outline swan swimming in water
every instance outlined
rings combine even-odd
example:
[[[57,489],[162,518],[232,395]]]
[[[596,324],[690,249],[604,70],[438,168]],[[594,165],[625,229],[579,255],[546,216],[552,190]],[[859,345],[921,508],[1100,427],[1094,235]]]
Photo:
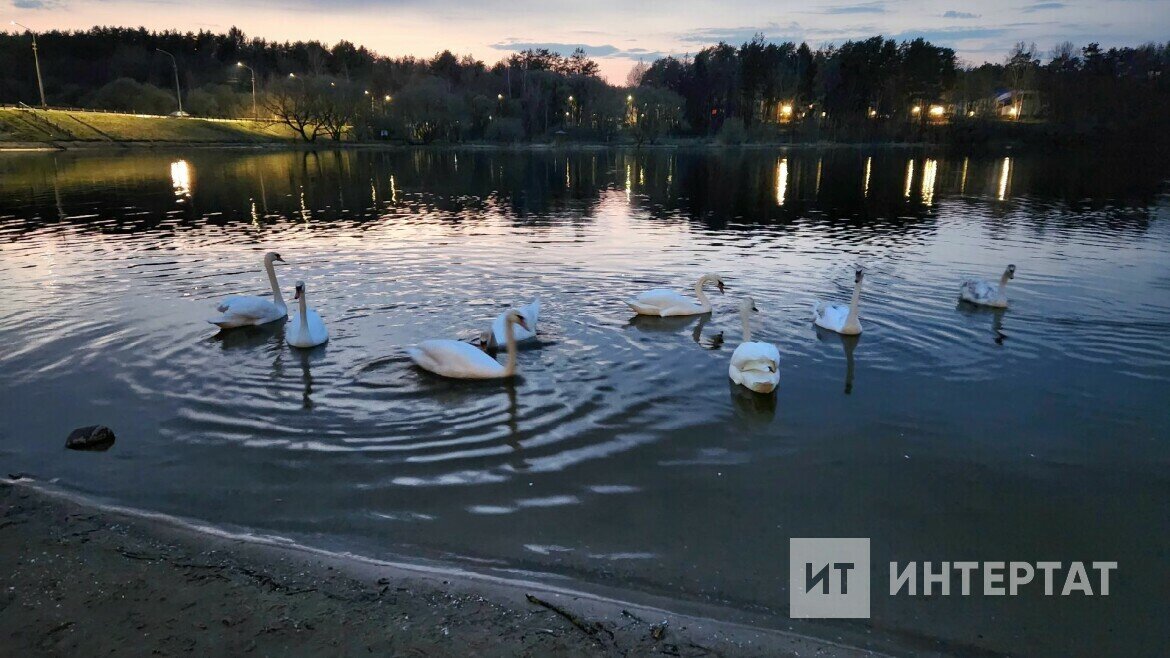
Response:
[[[328,339],[328,331],[321,318],[315,310],[308,309],[305,292],[305,285],[303,281],[296,281],[294,301],[299,301],[299,313],[291,318],[285,332],[287,343],[291,346],[301,348],[311,348],[325,343]]]
[[[732,356],[728,371],[730,379],[737,384],[758,393],[772,393],[779,384],[778,364],[779,352],[775,344],[751,341],[750,318],[751,313],[757,310],[752,299],[748,297],[742,301],[740,311],[743,328],[743,343],[738,346]]]
[[[642,293],[627,303],[637,314],[663,317],[693,315],[711,312],[711,304],[703,289],[707,283],[714,282],[722,295],[726,287],[718,274],[706,274],[699,278],[695,286],[696,302],[672,290],[664,289],[654,289]]]
[[[480,339],[481,347],[494,352],[506,341],[506,317],[509,311],[516,311],[525,319],[526,327],[513,327],[517,344],[534,340],[536,336],[538,318],[541,306],[539,296],[534,301],[524,306],[501,313],[493,322],[489,330],[482,333]]]
[[[998,308],[1007,308],[1006,288],[1008,281],[1014,278],[1016,268],[1015,264],[1009,264],[1002,275],[997,286],[986,280],[972,279],[962,282],[960,290],[960,296],[962,300],[977,305]]]
[[[264,257],[263,262],[273,293],[273,300],[258,296],[231,296],[224,298],[216,308],[222,314],[207,321],[224,329],[248,326],[257,326],[283,319],[287,316],[287,308],[280,291],[277,281],[273,262],[285,262],[277,252],[268,252]]]
[[[859,321],[858,311],[863,275],[862,270],[857,270],[855,276],[855,286],[850,306],[839,305],[819,302],[814,305],[814,323],[820,327],[844,335],[858,335],[862,333],[862,327]]]
[[[506,365],[501,365],[494,359],[478,348],[466,342],[447,339],[427,340],[406,351],[415,364],[423,369],[441,376],[458,379],[492,379],[512,377],[516,372],[516,343],[514,325],[527,329],[525,319],[516,310],[510,310],[505,315],[505,343],[507,352]]]

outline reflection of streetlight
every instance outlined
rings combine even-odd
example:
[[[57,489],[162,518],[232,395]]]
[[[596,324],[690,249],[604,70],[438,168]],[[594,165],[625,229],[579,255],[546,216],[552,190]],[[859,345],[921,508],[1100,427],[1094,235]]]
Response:
[[[11,24],[25,29],[32,35],[32,48],[34,56],[34,61],[37,77],[41,103],[42,108],[47,107],[39,62],[38,49],[36,37],[36,32],[26,26],[15,21],[11,21]]]
[[[192,189],[191,180],[191,172],[189,164],[184,160],[179,160],[171,163],[170,168],[172,183],[176,196],[180,198],[190,197]]]
[[[183,112],[181,101],[181,96],[177,63],[174,55],[160,48],[156,48],[156,51],[161,52],[169,56],[172,60],[176,89],[176,94],[178,105],[178,114],[182,116]]]
[[[251,75],[252,94],[253,106],[253,118],[258,120],[258,115],[256,89],[256,77],[255,72],[252,68],[240,61],[237,61],[237,68],[244,68],[250,71]]]

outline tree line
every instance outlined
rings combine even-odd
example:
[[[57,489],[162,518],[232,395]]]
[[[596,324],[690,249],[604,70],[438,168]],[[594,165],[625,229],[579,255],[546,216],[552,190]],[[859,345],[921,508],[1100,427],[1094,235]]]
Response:
[[[1029,118],[1066,133],[1161,131],[1168,127],[1170,44],[1122,48],[1060,44],[1042,56],[1033,45],[1017,44],[1002,62],[963,67],[953,50],[920,39],[898,42],[881,36],[813,49],[807,44],[769,42],[761,34],[737,47],[723,42],[683,57],[665,57],[635,67],[623,87],[601,80],[598,65],[580,50],[567,56],[544,49],[524,50],[492,64],[445,50],[431,58],[385,57],[345,40],[331,46],[315,41],[277,42],[248,37],[236,27],[224,33],[98,27],[85,31],[54,31],[37,34],[46,97],[49,105],[166,114],[177,108],[171,53],[177,64],[184,111],[202,116],[263,118],[287,123],[307,141],[323,138],[397,139],[413,142],[547,139],[654,142],[665,135],[715,137],[731,142],[798,136],[841,139],[907,138],[930,127],[936,105],[953,131],[997,119],[988,101],[1008,91],[1037,93],[1037,105]],[[29,33],[0,35],[0,101],[39,104]]]

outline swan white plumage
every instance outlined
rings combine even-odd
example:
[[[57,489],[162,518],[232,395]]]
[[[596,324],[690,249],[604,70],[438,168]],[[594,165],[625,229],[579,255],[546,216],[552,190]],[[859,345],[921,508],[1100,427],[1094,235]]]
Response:
[[[406,351],[415,364],[424,369],[441,376],[459,379],[493,379],[510,377],[516,373],[516,341],[513,327],[517,325],[527,329],[525,319],[517,312],[513,310],[506,313],[505,334],[505,342],[507,353],[506,364],[502,365],[477,347],[462,341],[443,339],[424,341],[417,346]]]
[[[642,293],[633,300],[626,302],[637,314],[664,317],[693,315],[711,312],[711,304],[703,289],[707,283],[714,282],[717,286],[720,293],[724,293],[724,284],[719,275],[713,274],[705,274],[697,280],[695,287],[695,294],[697,302],[680,294],[676,291],[665,289],[654,289]]]
[[[262,260],[273,292],[272,300],[258,296],[231,296],[224,298],[216,308],[222,314],[207,321],[223,329],[262,325],[285,318],[287,314],[287,309],[278,285],[274,268],[274,262],[285,262],[277,252],[268,252]]]
[[[779,356],[778,348],[772,343],[751,342],[750,317],[751,313],[757,310],[752,299],[748,296],[741,304],[740,313],[743,326],[743,342],[737,347],[732,356],[728,371],[730,379],[735,383],[758,393],[772,393],[779,384],[779,374],[778,370]]]
[[[862,270],[857,270],[855,277],[855,286],[851,302],[849,306],[817,302],[814,306],[814,323],[819,327],[845,335],[858,335],[862,333],[862,327],[859,321],[858,309],[863,276]]]
[[[997,286],[986,280],[972,279],[962,282],[960,290],[960,296],[962,300],[977,305],[998,308],[1007,308],[1006,288],[1008,281],[1014,278],[1016,268],[1015,264],[1009,264],[1002,275]]]
[[[326,343],[329,337],[327,328],[317,312],[307,307],[304,281],[296,281],[294,301],[299,301],[299,313],[291,317],[285,332],[287,343],[291,346],[301,348],[310,348]]]
[[[524,306],[506,311],[495,318],[489,330],[482,333],[480,338],[481,346],[493,351],[506,342],[506,317],[509,311],[515,311],[525,319],[526,327],[515,326],[513,329],[517,343],[521,343],[535,339],[539,314],[541,306],[539,296],[534,301]]]

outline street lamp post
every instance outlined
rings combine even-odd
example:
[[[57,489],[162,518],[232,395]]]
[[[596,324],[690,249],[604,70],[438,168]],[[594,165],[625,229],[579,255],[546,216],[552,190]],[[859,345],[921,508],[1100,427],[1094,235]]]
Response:
[[[160,48],[156,48],[156,50],[169,56],[172,60],[175,81],[176,89],[176,94],[178,105],[178,112],[181,116],[183,113],[177,63],[174,55]]]
[[[25,29],[32,35],[32,49],[34,56],[34,62],[42,108],[46,108],[47,106],[42,77],[39,62],[38,49],[36,36],[36,32],[26,26],[15,21],[11,21],[11,24]]]
[[[241,61],[237,62],[237,67],[244,68],[250,71],[251,77],[253,108],[253,116],[254,120],[258,120],[258,111],[256,91],[256,75],[254,70]]]

